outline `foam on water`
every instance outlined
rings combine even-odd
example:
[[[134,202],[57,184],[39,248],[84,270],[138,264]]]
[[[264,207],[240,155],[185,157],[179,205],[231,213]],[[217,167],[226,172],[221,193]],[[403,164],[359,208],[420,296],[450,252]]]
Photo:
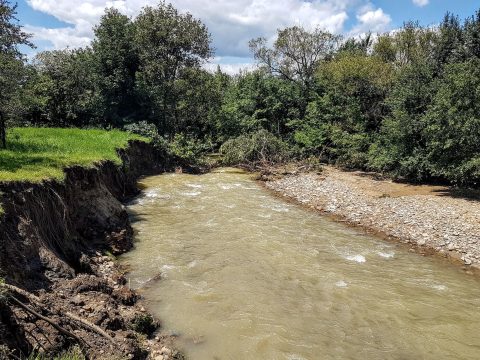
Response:
[[[345,259],[347,259],[347,260],[359,263],[364,263],[366,262],[366,258],[362,255],[349,255],[351,256],[346,256]]]
[[[182,192],[181,195],[186,196],[193,197],[197,196],[201,194],[201,192]]]
[[[388,259],[392,258],[396,255],[395,254],[394,252],[380,252],[382,251],[376,253],[381,257]]]

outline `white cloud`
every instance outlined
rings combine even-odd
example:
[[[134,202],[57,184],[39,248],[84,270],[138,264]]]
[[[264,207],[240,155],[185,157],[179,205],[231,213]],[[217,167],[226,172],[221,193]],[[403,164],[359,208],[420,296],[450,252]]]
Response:
[[[231,75],[237,74],[242,71],[243,72],[248,72],[253,70],[257,68],[257,66],[250,57],[242,58],[229,58],[215,57],[210,61],[203,66],[204,69],[211,72],[215,72],[219,66],[224,73]]]
[[[277,29],[296,24],[309,28],[319,27],[337,33],[344,33],[349,14],[362,5],[367,5],[369,10],[357,16],[358,23],[355,27],[357,33],[367,28],[376,31],[387,27],[391,18],[380,9],[373,9],[368,0],[219,0],[172,0],[172,4],[180,10],[189,12],[206,23],[213,38],[217,56],[233,56],[249,59],[248,40],[260,36],[274,38]],[[86,45],[93,37],[92,27],[96,24],[107,7],[116,7],[124,13],[133,17],[139,13],[144,6],[158,4],[158,0],[76,0],[27,0],[33,9],[49,14],[71,25],[68,27],[55,29],[27,26],[27,30],[34,33],[36,40],[52,42],[52,48],[76,47]],[[246,64],[228,64],[227,68],[232,69]]]
[[[363,7],[357,15],[358,24],[350,31],[350,35],[355,36],[366,33],[370,31],[374,33],[378,32],[382,32],[388,29],[392,20],[390,16],[384,12],[382,8],[373,9],[371,5]]]
[[[415,4],[417,6],[421,7],[425,6],[429,4],[429,0],[412,0],[413,4]]]

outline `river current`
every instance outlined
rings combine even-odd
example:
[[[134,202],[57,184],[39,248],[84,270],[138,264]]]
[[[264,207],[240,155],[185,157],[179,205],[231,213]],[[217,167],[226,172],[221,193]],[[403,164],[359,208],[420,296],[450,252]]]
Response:
[[[145,298],[148,309],[162,320],[163,329],[180,335],[178,344],[191,360],[255,359],[271,360],[330,359],[412,359],[480,359],[480,281],[440,259],[419,256],[402,247],[365,234],[275,197],[254,181],[250,175],[235,169],[221,169],[205,175],[169,174],[145,178],[141,182],[143,193],[128,206],[136,236],[135,249],[121,258],[131,269],[129,276],[131,286],[138,289]]]

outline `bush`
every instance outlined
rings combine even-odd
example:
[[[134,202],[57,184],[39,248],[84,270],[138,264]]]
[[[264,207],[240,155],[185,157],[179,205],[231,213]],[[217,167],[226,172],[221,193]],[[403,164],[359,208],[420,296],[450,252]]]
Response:
[[[141,121],[137,123],[134,123],[124,126],[124,129],[129,132],[145,137],[152,139],[154,139],[158,137],[159,136],[157,128],[155,125],[146,121]]]
[[[198,140],[180,133],[175,135],[172,140],[159,136],[153,139],[154,146],[161,150],[170,158],[182,164],[195,165],[203,164],[205,155],[211,148],[208,144],[203,143]]]
[[[154,320],[152,316],[148,314],[140,314],[135,316],[130,325],[130,328],[135,331],[141,334],[145,334],[145,335],[149,336],[156,330],[158,325],[157,324]]]
[[[290,159],[290,153],[287,144],[272,134],[265,130],[260,130],[253,133],[242,135],[236,138],[229,140],[222,145],[220,151],[224,157],[222,162],[226,165],[251,164],[255,164],[260,163],[264,164],[269,163],[277,163]]]
[[[211,142],[207,140],[202,142],[192,137],[182,133],[178,133],[170,140],[167,138],[159,135],[157,128],[154,124],[149,123],[145,121],[141,121],[141,122],[128,125],[123,128],[132,133],[149,138],[156,147],[162,150],[170,157],[178,159],[189,164],[196,164],[202,161],[203,157],[206,152],[210,151],[212,147]]]

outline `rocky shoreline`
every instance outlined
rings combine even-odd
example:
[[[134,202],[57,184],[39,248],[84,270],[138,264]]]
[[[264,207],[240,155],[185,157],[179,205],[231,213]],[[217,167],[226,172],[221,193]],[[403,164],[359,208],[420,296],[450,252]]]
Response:
[[[294,171],[274,171],[275,175],[263,176],[267,188],[282,196],[335,217],[350,224],[361,227],[382,236],[407,243],[421,252],[438,254],[464,266],[467,271],[480,269],[480,200],[473,195],[468,197],[441,186],[419,186],[396,183],[389,180],[379,179],[376,175],[362,172],[346,172],[327,166],[321,173],[298,173]]]

